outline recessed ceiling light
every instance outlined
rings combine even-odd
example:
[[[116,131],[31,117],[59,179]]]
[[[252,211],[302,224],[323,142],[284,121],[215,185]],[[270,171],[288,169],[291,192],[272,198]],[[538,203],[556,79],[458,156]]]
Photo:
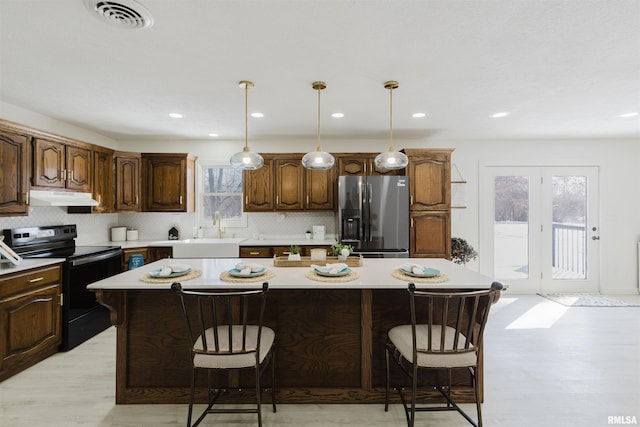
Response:
[[[423,118],[427,115],[424,113],[413,113],[412,116],[414,118]]]
[[[631,112],[627,113],[621,114],[617,117],[625,118],[634,117],[639,115],[640,113],[638,112]]]
[[[183,115],[179,113],[169,113],[169,116],[173,118],[183,118]]]
[[[334,118],[340,118],[344,117],[344,113],[336,112],[337,113],[333,113],[330,115]]]
[[[251,116],[255,118],[260,118],[264,117],[264,114],[263,113],[255,112],[250,114],[252,115]]]
[[[208,136],[213,137],[217,137],[220,135],[216,133],[208,133]]]
[[[497,112],[499,113],[495,113],[490,116],[492,118],[500,118],[508,116],[511,113],[507,112]]]

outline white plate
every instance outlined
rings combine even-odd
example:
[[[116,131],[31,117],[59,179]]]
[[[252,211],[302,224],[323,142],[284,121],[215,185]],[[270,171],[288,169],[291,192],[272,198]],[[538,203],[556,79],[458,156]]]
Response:
[[[409,270],[403,269],[405,268],[400,268],[401,272],[405,274],[410,276],[415,277],[427,278],[434,277],[440,274],[440,271],[436,269],[432,268],[425,267],[423,273],[415,273]]]
[[[187,274],[191,271],[191,267],[186,270],[175,272],[170,273],[172,274],[166,275],[160,275],[162,269],[155,270],[148,272],[149,276],[156,278],[170,278],[182,276]]]
[[[325,272],[314,269],[312,270],[318,275],[328,277],[339,277],[344,276],[350,273],[351,269],[347,267],[335,273]]]
[[[235,268],[228,271],[229,274],[234,277],[255,277],[260,276],[266,273],[266,268],[264,268],[260,271],[255,272],[251,272],[248,274],[242,273],[240,269],[239,271],[237,268]]]

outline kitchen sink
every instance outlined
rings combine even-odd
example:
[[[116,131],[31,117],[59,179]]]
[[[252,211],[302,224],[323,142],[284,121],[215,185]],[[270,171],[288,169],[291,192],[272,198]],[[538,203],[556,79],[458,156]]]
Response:
[[[199,239],[190,239],[180,240],[172,242],[173,258],[235,258],[239,257],[239,245],[245,238],[203,238]]]

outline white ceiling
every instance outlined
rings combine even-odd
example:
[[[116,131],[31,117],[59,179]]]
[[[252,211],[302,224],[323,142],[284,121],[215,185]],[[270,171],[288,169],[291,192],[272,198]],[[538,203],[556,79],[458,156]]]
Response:
[[[237,83],[244,78],[256,83],[249,93],[249,110],[264,112],[264,119],[249,118],[249,138],[291,140],[315,137],[317,129],[317,93],[310,87],[313,80],[324,80],[328,87],[321,93],[322,137],[336,139],[389,137],[389,93],[382,85],[387,80],[399,80],[400,86],[393,94],[393,140],[412,137],[425,139],[640,138],[640,116],[623,119],[620,114],[640,111],[640,0],[533,0],[137,0],[153,15],[154,25],[144,30],[121,29],[100,21],[90,13],[81,0],[0,0],[0,101],[86,128],[117,140],[144,139],[209,139],[208,132],[217,132],[222,140],[244,139],[244,93]],[[500,120],[488,116],[501,110],[512,113]],[[170,119],[169,112],[182,112],[184,119]],[[342,120],[329,117],[331,112],[344,112]],[[410,117],[413,112],[427,113],[421,120]]]

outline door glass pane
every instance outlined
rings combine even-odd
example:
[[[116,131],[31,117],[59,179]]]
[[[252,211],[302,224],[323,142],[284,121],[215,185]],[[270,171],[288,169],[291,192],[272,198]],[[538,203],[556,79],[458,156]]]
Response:
[[[494,184],[495,205],[494,210],[494,274],[501,279],[527,279],[529,274],[529,176],[496,176]]]
[[[552,278],[573,280],[586,278],[586,209],[587,180],[585,176],[552,176],[552,183],[553,213],[552,226]]]

